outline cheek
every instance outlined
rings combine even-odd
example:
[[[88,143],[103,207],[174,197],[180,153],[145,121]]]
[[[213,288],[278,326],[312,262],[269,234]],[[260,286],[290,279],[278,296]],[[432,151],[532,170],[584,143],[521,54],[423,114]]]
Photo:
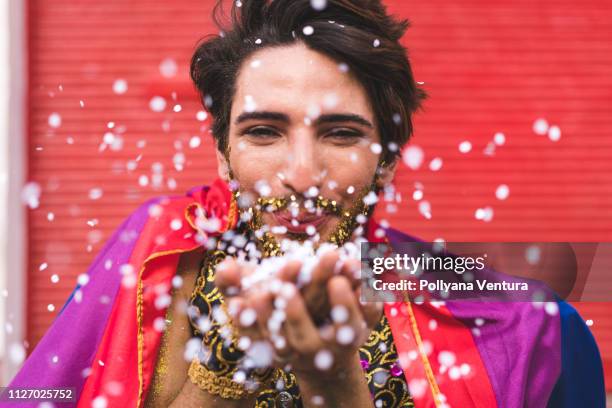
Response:
[[[369,185],[373,180],[377,166],[378,160],[378,155],[372,153],[368,148],[364,148],[360,146],[332,154],[328,154],[329,160],[327,166],[327,181],[337,185],[336,189],[337,194],[348,197],[353,197],[362,189]],[[356,192],[352,194],[346,191],[352,186]]]
[[[255,184],[259,181],[265,180],[270,184],[279,179],[276,175],[282,167],[285,154],[281,146],[249,146],[243,142],[234,143],[230,140],[231,153],[230,156],[230,164],[236,178],[240,182],[242,189],[246,190],[255,191]]]

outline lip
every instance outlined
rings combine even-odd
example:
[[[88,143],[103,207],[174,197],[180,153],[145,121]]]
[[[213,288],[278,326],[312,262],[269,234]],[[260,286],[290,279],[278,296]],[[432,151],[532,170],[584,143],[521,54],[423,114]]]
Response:
[[[314,227],[318,230],[322,225],[328,221],[330,217],[327,215],[322,215],[318,216],[316,215],[300,217],[291,218],[288,214],[283,214],[273,213],[272,215],[278,224],[287,228],[287,231],[293,233],[306,233],[307,228],[312,225]],[[292,221],[294,218],[298,223],[297,227],[293,225]]]

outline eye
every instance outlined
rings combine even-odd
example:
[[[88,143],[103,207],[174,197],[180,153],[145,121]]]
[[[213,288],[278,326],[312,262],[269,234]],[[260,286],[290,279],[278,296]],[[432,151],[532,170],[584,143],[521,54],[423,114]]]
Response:
[[[269,139],[279,137],[280,133],[276,129],[272,127],[259,125],[260,126],[256,126],[249,128],[245,129],[242,133],[242,135],[251,136],[262,139]]]
[[[346,128],[334,128],[325,133],[325,137],[347,142],[355,142],[364,137],[364,133],[356,129]]]

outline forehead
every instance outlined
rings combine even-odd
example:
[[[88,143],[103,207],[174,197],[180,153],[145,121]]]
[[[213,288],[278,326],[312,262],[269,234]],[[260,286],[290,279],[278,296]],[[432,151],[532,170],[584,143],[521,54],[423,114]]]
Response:
[[[332,59],[321,53],[311,50],[301,42],[287,46],[265,48],[256,52],[244,61],[236,82],[236,91],[232,107],[232,117],[244,111],[246,107],[255,110],[272,110],[298,114],[311,112],[313,108],[322,111],[331,111],[338,110],[359,114],[373,120],[368,97],[362,85],[348,70],[347,66]]]

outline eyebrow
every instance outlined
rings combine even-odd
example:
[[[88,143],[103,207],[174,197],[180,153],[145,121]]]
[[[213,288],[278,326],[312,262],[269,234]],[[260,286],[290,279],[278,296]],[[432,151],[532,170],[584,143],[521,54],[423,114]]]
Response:
[[[354,114],[335,113],[331,114],[326,114],[320,115],[313,124],[318,125],[326,123],[350,122],[371,128],[374,127],[372,123],[360,115]],[[269,120],[287,123],[291,122],[289,116],[281,112],[263,111],[254,111],[252,112],[244,112],[239,115],[235,121],[236,126],[237,125],[249,120]]]
[[[283,113],[278,112],[264,111],[254,111],[252,112],[244,112],[239,115],[235,121],[236,125],[249,120],[270,120],[288,123],[290,122],[289,116]]]
[[[315,122],[317,124],[327,123],[342,122],[350,122],[354,123],[371,128],[373,128],[372,123],[363,117],[359,115],[355,114],[324,114],[319,116]]]

